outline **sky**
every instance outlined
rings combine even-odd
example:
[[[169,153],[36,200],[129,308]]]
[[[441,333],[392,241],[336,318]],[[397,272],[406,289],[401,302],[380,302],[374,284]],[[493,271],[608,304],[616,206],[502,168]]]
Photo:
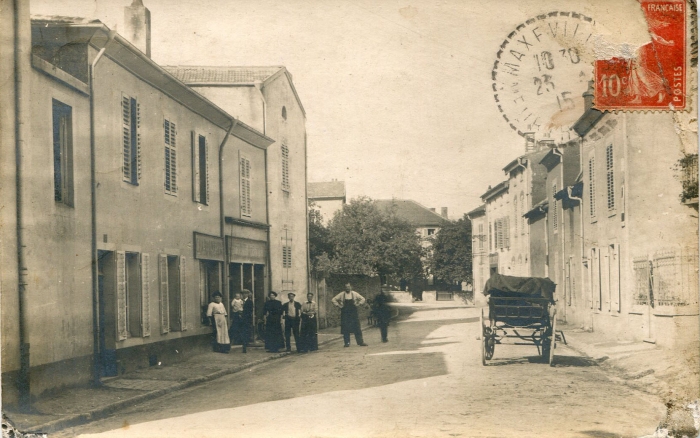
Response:
[[[506,178],[501,168],[524,152],[524,140],[509,127],[498,110],[493,95],[491,73],[501,42],[521,23],[534,16],[552,11],[574,11],[593,17],[597,30],[610,41],[643,43],[646,36],[637,29],[642,14],[636,0],[520,0],[482,1],[472,0],[197,0],[143,0],[152,17],[152,59],[162,65],[285,65],[291,74],[307,114],[308,160],[308,181],[345,180],[348,198],[365,195],[375,199],[409,198],[429,207],[448,207],[450,218],[455,219],[480,205],[480,194]],[[112,29],[123,30],[123,10],[132,0],[31,0],[31,13],[98,18]]]

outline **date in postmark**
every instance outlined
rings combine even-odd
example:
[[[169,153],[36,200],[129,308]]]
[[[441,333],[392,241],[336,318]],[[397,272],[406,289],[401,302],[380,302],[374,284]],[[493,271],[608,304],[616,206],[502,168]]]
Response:
[[[637,48],[631,57],[616,57],[595,61],[595,107],[601,110],[681,110],[686,108],[686,3],[682,0],[639,0],[646,20],[651,41]]]

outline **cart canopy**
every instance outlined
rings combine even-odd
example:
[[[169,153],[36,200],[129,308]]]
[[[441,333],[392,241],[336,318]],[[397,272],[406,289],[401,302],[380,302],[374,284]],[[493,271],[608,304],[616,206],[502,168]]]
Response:
[[[524,277],[517,277],[494,274],[486,282],[483,293],[486,296],[491,295],[500,296],[544,298],[553,303],[553,296],[557,285],[548,278]]]

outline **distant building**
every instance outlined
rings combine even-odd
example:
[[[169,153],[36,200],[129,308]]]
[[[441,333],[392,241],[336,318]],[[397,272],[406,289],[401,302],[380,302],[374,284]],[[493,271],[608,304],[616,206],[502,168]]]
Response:
[[[286,300],[286,292],[295,291],[298,296],[304,296],[308,288],[307,204],[306,147],[306,113],[297,93],[290,73],[282,66],[250,67],[220,66],[170,66],[164,68],[180,80],[244,122],[276,140],[267,150],[268,221],[269,225],[271,289],[281,292],[280,299]],[[226,218],[231,225],[244,224],[250,220],[250,212],[244,209]],[[245,285],[246,268],[241,267],[241,282],[231,285],[236,291]],[[246,235],[239,235],[244,240]]]
[[[424,247],[429,248],[440,229],[449,222],[447,215],[447,207],[442,207],[441,214],[437,214],[434,208],[428,208],[412,200],[392,199],[390,200],[375,200],[375,205],[383,212],[389,214],[393,214],[400,219],[410,223],[416,227],[416,232],[421,238]]]
[[[309,203],[313,203],[320,212],[322,216],[324,224],[327,225],[333,217],[337,211],[340,211],[346,203],[346,195],[345,182],[334,180],[326,182],[310,182],[307,184],[308,190],[308,199]]]
[[[488,223],[486,219],[486,210],[485,205],[482,205],[467,213],[467,217],[471,220],[472,238],[472,272],[474,297],[477,303],[485,303],[483,292],[484,286],[490,275],[489,273],[488,230]]]

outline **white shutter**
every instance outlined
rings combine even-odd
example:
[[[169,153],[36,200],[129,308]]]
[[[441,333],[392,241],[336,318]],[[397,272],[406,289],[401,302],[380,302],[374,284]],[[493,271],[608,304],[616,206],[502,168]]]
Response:
[[[187,300],[186,267],[186,258],[183,256],[179,256],[179,267],[180,299],[180,331],[187,331],[187,322],[186,318]]]
[[[141,256],[141,278],[142,282],[141,287],[141,312],[142,310],[141,320],[142,336],[146,337],[150,336],[151,327],[150,326],[150,259],[149,254],[143,253]]]
[[[127,339],[127,295],[126,262],[125,251],[116,251],[117,261],[116,265],[117,283],[116,305],[117,309],[116,315],[117,317],[117,339],[120,341]]]
[[[200,202],[200,175],[199,152],[199,148],[197,138],[195,131],[191,131],[192,159],[192,175],[193,188],[192,186],[193,194],[193,201]]]
[[[171,192],[176,195],[177,192],[177,155],[176,132],[176,124],[170,121],[170,161],[171,167],[170,171],[171,181]]]
[[[592,293],[594,309],[601,310],[601,297],[600,274],[600,262],[599,255],[596,249],[592,247],[591,252],[591,293]]]
[[[158,260],[159,264],[160,286],[160,303],[161,325],[161,333],[165,334],[169,332],[169,317],[168,276],[168,264],[167,255],[161,253]]]
[[[137,179],[136,183],[140,182],[142,174],[141,144],[140,123],[140,105],[137,101],[136,106],[136,125],[137,131],[136,136],[137,146],[136,144],[137,155],[136,159],[137,163]]]
[[[209,148],[208,139],[205,138],[205,151],[206,177],[205,181],[206,187],[206,198],[203,202],[208,206],[210,202],[210,182],[209,159]]]

